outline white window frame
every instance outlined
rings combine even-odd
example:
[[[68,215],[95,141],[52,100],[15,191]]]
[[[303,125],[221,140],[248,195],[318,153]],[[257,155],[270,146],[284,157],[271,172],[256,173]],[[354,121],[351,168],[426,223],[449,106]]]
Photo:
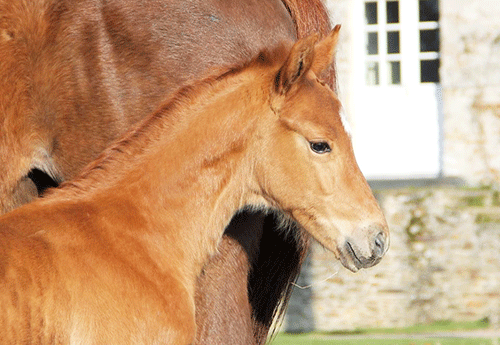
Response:
[[[372,180],[426,178],[435,178],[440,176],[442,169],[441,100],[441,88],[439,83],[421,83],[420,61],[439,59],[439,52],[420,52],[420,30],[439,28],[439,22],[419,22],[419,0],[399,0],[399,24],[387,24],[385,0],[352,0],[351,25],[353,37],[351,86],[348,98],[349,110],[353,116],[352,120],[355,152],[359,156],[360,166],[367,178]],[[387,142],[380,147],[388,147],[390,139],[386,136],[394,136],[394,145],[412,145],[411,141],[405,142],[405,131],[411,131],[412,126],[404,126],[404,118],[420,100],[411,99],[412,95],[427,95],[429,104],[423,104],[419,110],[422,114],[423,125],[419,130],[429,130],[423,136],[420,143],[414,143],[413,147],[408,146],[407,153],[420,162],[412,165],[411,158],[404,155],[405,147],[396,147],[394,153],[383,149],[370,153],[370,146],[374,141],[373,137],[364,142],[367,130],[379,132],[381,139]],[[363,102],[363,96],[367,94],[376,99],[377,95],[390,98],[407,97],[413,102],[406,107],[401,107],[401,117],[395,116],[385,118],[385,123],[378,123],[360,112],[366,112],[366,106]],[[367,85],[366,69],[367,61],[379,61],[379,85]],[[387,54],[387,31],[396,31],[400,32],[400,54]],[[365,22],[365,2],[378,2],[378,17],[377,24],[368,26]],[[366,47],[368,32],[373,32],[378,31],[378,54],[373,56],[367,54]],[[389,84],[389,62],[400,60],[400,84]],[[384,103],[375,106],[373,117],[377,115],[377,111],[383,111]],[[418,125],[416,115],[409,120]],[[400,129],[391,127],[401,125],[403,133],[399,133]],[[424,118],[429,113],[433,113],[432,118]],[[370,129],[362,128],[367,122]],[[391,166],[391,153],[395,158]],[[418,152],[421,145],[424,151]],[[364,134],[356,136],[357,132]],[[399,159],[400,165],[396,165]]]

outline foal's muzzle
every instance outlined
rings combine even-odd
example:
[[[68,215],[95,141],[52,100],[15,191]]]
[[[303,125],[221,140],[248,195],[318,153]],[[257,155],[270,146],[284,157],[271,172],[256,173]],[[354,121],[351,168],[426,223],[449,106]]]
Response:
[[[361,243],[353,238],[347,238],[340,250],[340,260],[344,266],[354,272],[358,271],[359,269],[371,267],[378,264],[388,249],[388,237],[385,231],[380,230],[372,232],[374,235],[369,236],[367,241],[366,239]]]

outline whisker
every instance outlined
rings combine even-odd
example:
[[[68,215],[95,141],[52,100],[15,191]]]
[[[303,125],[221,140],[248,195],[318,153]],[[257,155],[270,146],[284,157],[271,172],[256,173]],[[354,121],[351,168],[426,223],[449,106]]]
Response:
[[[303,290],[306,289],[319,285],[327,281],[339,273],[337,271],[335,272],[323,280],[313,283],[309,285],[303,286],[300,285],[295,283],[296,282],[291,282],[291,283],[293,286]]]

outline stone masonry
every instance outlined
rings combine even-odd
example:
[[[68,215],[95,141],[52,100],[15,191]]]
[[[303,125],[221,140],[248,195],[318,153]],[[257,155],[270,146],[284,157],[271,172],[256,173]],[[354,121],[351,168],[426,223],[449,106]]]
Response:
[[[500,186],[500,19],[500,0],[440,0],[440,75],[442,90],[442,177],[458,179],[464,187],[440,185],[440,179],[432,182],[433,187],[378,189],[376,193],[388,221],[391,233],[391,245],[386,257],[375,267],[354,274],[343,268],[333,256],[318,245],[314,245],[297,284],[307,289],[296,288],[289,307],[284,329],[292,332],[318,330],[322,331],[343,330],[370,327],[400,327],[439,320],[472,321],[487,318],[498,326],[500,315]],[[324,0],[333,22],[342,24],[341,36],[337,54],[338,86],[341,99],[347,99],[346,94],[350,87],[353,66],[349,55],[353,50],[353,30],[360,30],[352,25],[353,3],[360,0]]]
[[[500,311],[500,193],[492,189],[465,189],[450,187],[429,188],[378,191],[377,196],[385,212],[391,232],[390,249],[379,265],[353,274],[341,266],[332,255],[318,245],[313,246],[309,260],[304,267],[305,272],[297,284],[309,287],[300,291],[301,300],[292,299],[285,329],[292,331],[320,330],[325,331],[378,327],[401,327],[441,320],[474,321],[487,317],[493,322],[497,322]]]
[[[500,184],[500,22],[498,18],[500,14],[500,0],[472,0],[468,1],[440,0],[441,21],[441,65],[440,72],[443,90],[444,132],[444,175],[459,177],[472,184]]]

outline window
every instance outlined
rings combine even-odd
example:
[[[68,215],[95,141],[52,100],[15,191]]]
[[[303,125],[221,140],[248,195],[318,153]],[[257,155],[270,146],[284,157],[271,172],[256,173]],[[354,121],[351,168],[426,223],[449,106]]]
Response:
[[[438,0],[404,0],[415,2],[418,12],[418,27],[411,27],[406,23],[410,20],[406,6],[405,11],[404,15],[400,14],[403,1],[372,0],[364,2],[364,14],[365,20],[364,27],[366,44],[365,49],[366,58],[365,69],[365,81],[367,85],[400,85],[406,77],[405,68],[419,68],[419,83],[439,83],[439,22]],[[404,44],[411,45],[418,44],[418,67],[411,64],[407,66],[406,58],[402,57],[402,48]],[[418,31],[418,43],[407,38],[414,35],[407,33],[403,40],[401,30]]]
[[[432,178],[438,176],[442,169],[442,135],[440,126],[442,94],[439,75],[440,59],[439,5],[438,0],[350,0],[355,7],[353,20],[355,24],[353,33],[354,53],[352,57],[353,69],[353,79],[348,98],[348,107],[353,125],[353,138],[354,150],[361,170],[368,179],[395,179]]]
[[[419,0],[419,33],[420,55],[420,82],[425,83],[430,82],[435,83],[439,83],[439,27],[438,23],[439,17],[438,4],[438,0]]]
[[[399,1],[369,1],[365,3],[365,12],[366,48],[367,59],[366,64],[366,83],[369,85],[378,85],[382,84],[397,85],[401,84],[400,32],[400,24]],[[380,73],[384,74],[381,77]]]

